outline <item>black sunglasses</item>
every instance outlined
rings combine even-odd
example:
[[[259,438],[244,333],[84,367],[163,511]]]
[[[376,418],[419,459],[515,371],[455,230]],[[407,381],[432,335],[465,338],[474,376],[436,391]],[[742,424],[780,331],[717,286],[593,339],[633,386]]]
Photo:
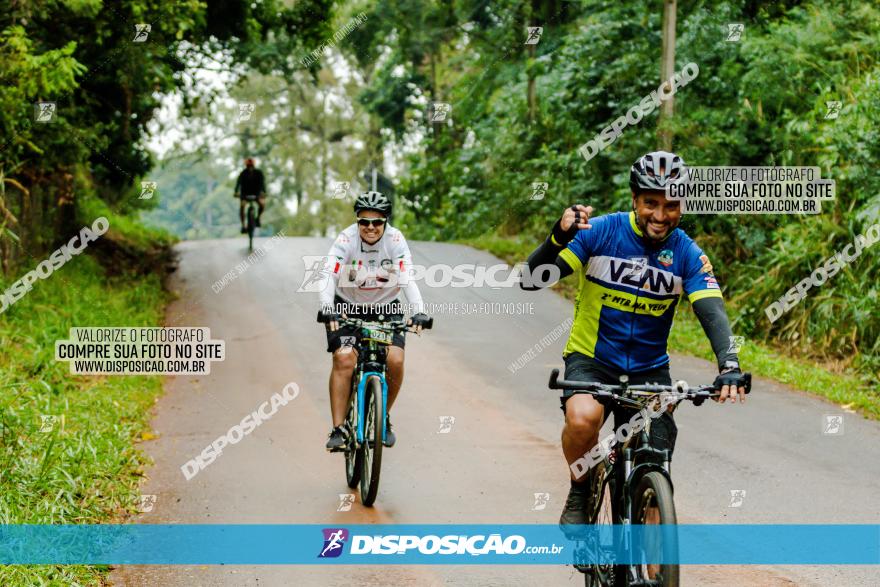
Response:
[[[376,227],[380,227],[385,225],[387,219],[383,218],[375,218],[371,219],[365,218],[359,218],[358,221],[359,226],[366,227],[371,226]]]

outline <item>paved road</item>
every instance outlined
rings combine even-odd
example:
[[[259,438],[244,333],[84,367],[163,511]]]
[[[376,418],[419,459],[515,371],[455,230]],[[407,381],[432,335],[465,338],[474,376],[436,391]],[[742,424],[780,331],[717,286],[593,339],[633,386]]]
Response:
[[[545,388],[550,368],[560,366],[564,336],[513,375],[506,367],[571,315],[572,304],[553,293],[489,288],[424,288],[423,295],[431,303],[522,302],[531,315],[437,314],[435,331],[408,340],[405,384],[393,416],[399,444],[384,454],[381,491],[375,507],[338,512],[339,494],[347,494],[342,457],[323,451],[330,418],[326,384],[329,367],[323,331],[314,321],[318,295],[295,292],[305,273],[301,256],[326,254],[328,239],[286,238],[217,294],[211,285],[247,257],[241,239],[180,243],[181,264],[171,286],[180,296],[168,309],[167,325],[211,327],[213,337],[226,340],[227,358],[204,377],[168,377],[152,423],[159,437],[142,445],[154,461],[142,493],[158,495],[154,510],[139,517],[141,523],[317,523],[331,525],[363,523],[555,523],[567,491],[567,469],[560,452],[561,415],[555,393]],[[825,401],[759,379],[746,405],[683,406],[676,414],[680,429],[673,472],[680,521],[703,523],[880,523],[880,425],[846,412],[844,435],[823,435],[823,415],[845,412]],[[111,578],[115,585],[262,585],[578,585],[583,579],[569,567],[469,566],[356,567],[236,566],[151,567],[131,566],[115,569]],[[684,567],[682,585],[877,585],[877,567],[714,567]],[[300,396],[188,482],[178,467],[292,380],[301,387]],[[495,263],[495,257],[463,246],[435,243],[411,243],[417,263]],[[695,383],[712,379],[714,367],[703,360],[674,356],[673,375]],[[535,512],[534,493],[550,493],[549,506]],[[746,490],[741,507],[730,508],[731,490]],[[456,418],[450,433],[439,434],[441,415]]]

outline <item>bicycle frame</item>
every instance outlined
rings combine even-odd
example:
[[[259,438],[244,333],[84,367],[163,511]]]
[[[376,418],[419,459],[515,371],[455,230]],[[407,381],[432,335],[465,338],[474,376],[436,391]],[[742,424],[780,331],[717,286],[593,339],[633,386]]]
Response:
[[[651,421],[647,420],[644,430],[639,432],[638,436],[634,435],[625,441],[622,447],[616,448],[622,457],[623,475],[622,493],[619,497],[620,503],[621,521],[625,524],[631,524],[632,500],[632,489],[636,487],[641,477],[652,471],[660,472],[672,484],[671,474],[669,468],[669,449],[659,449],[650,445],[650,433]],[[662,457],[663,461],[662,465],[652,461],[639,460],[640,455],[653,455]],[[630,447],[638,437],[638,444],[636,448]]]
[[[364,415],[365,411],[364,407],[365,399],[364,389],[370,376],[378,376],[381,382],[383,401],[383,416],[387,415],[387,383],[383,372],[375,371],[365,371],[359,376],[355,391],[356,395],[357,409],[356,438],[356,445],[359,447],[364,441]],[[387,431],[383,425],[383,440],[385,440]]]
[[[387,416],[387,402],[388,388],[385,373],[385,361],[387,351],[383,345],[373,340],[362,337],[358,346],[358,362],[353,377],[353,392],[355,396],[357,415],[356,428],[355,432],[356,446],[360,447],[364,441],[365,395],[364,391],[367,382],[372,375],[379,378],[381,383],[383,402],[383,417]],[[382,433],[383,442],[386,438],[387,431],[383,424]]]

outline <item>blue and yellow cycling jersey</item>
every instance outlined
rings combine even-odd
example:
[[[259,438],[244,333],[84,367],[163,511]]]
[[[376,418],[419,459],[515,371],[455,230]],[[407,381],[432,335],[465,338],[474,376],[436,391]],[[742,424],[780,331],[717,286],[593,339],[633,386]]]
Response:
[[[704,253],[684,231],[676,228],[661,244],[650,246],[644,241],[633,212],[620,212],[590,219],[592,228],[581,230],[559,255],[579,276],[579,289],[572,328],[563,356],[578,352],[625,372],[639,372],[656,368],[668,363],[667,342],[678,299],[685,292],[691,302],[708,297],[721,297],[721,291]]]

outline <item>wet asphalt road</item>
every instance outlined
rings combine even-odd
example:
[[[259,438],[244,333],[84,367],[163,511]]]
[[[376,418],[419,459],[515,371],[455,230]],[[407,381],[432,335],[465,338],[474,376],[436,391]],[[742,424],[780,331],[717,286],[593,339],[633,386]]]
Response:
[[[572,304],[551,291],[524,292],[516,288],[421,288],[426,303],[447,304],[444,313],[435,313],[435,330],[407,340],[406,381],[392,416],[399,442],[384,455],[380,493],[375,507],[337,511],[341,494],[347,494],[342,456],[326,454],[324,444],[330,423],[327,384],[330,362],[322,327],[315,323],[317,293],[296,293],[304,274],[303,255],[325,255],[328,239],[285,238],[217,294],[211,286],[248,256],[242,239],[180,243],[181,265],[171,284],[180,297],[168,308],[167,326],[210,326],[212,337],[226,340],[227,360],[213,364],[209,377],[168,377],[152,423],[159,438],[141,445],[155,461],[141,492],[158,495],[154,509],[136,519],[141,523],[249,523],[342,525],[364,523],[556,523],[567,492],[568,476],[559,441],[562,420],[556,393],[545,388],[550,368],[560,367],[564,335],[514,374],[506,367],[572,314]],[[746,405],[685,405],[676,412],[679,431],[673,470],[680,523],[880,523],[880,426],[827,402],[758,378]],[[583,577],[568,566],[128,566],[113,570],[113,585],[260,585],[579,585]],[[684,567],[682,585],[877,585],[878,567],[747,567]],[[183,477],[180,466],[292,380],[302,389],[298,397],[190,481]],[[416,263],[496,263],[492,255],[459,245],[411,242]],[[695,383],[711,382],[715,366],[694,358],[673,356],[673,377]],[[845,414],[843,435],[822,434],[825,414]],[[514,313],[473,313],[472,303],[515,303]],[[730,508],[731,490],[746,490],[741,507]],[[536,511],[534,493],[550,493],[549,505]],[[439,433],[442,416],[456,418],[449,433]]]

